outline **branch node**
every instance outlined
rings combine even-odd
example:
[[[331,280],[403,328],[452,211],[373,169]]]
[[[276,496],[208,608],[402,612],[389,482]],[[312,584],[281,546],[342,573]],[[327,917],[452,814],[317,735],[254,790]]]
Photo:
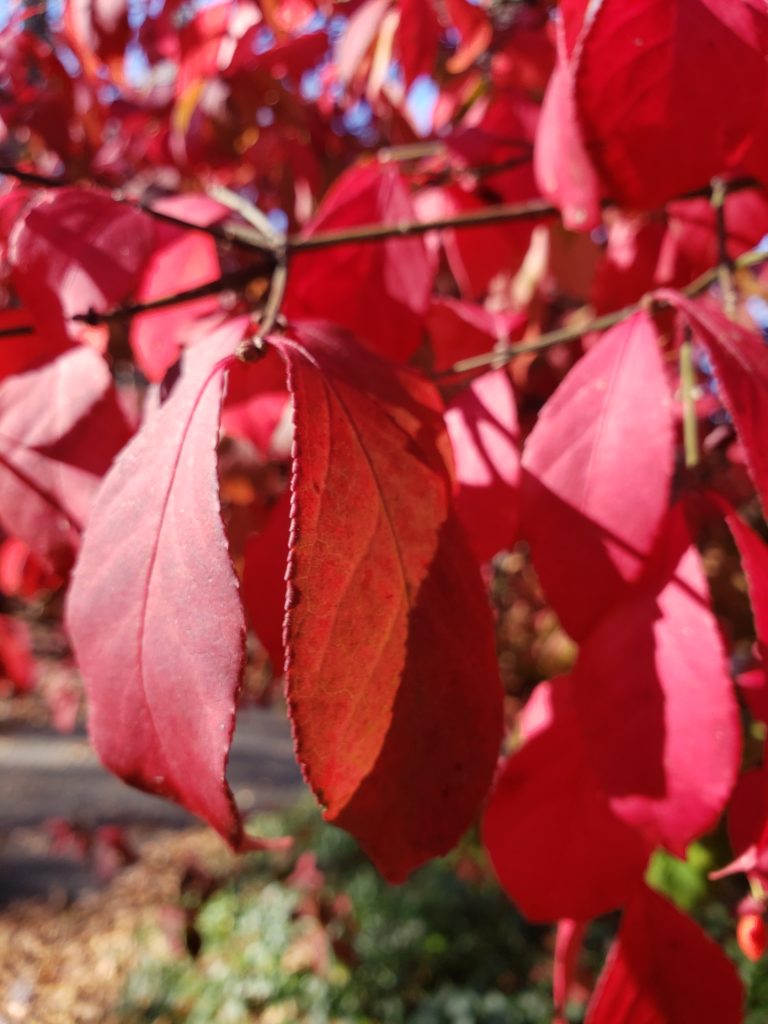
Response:
[[[247,364],[255,363],[262,359],[267,354],[268,348],[267,344],[263,337],[256,333],[242,340],[235,353],[235,357],[240,361]]]

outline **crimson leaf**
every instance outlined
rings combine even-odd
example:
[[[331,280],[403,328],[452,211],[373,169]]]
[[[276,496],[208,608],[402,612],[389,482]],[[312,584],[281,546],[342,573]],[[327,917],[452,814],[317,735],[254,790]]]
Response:
[[[501,735],[501,691],[494,651],[492,622],[477,567],[450,507],[451,481],[445,460],[448,449],[439,400],[431,384],[365,351],[325,325],[297,324],[292,337],[272,339],[287,360],[295,410],[295,450],[287,628],[288,696],[298,753],[306,778],[326,808],[326,817],[354,833],[385,875],[399,881],[424,860],[449,849],[470,822],[490,782]]]

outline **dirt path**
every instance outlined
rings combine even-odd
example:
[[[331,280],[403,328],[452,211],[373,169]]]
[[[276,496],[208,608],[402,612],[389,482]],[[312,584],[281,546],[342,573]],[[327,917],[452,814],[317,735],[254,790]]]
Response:
[[[0,907],[20,898],[54,896],[68,898],[93,889],[98,883],[87,865],[53,854],[48,833],[41,827],[49,819],[62,818],[90,829],[108,823],[138,828],[143,836],[157,828],[182,828],[196,821],[177,806],[127,787],[101,767],[90,748],[83,732],[67,737],[48,730],[23,725],[6,727],[0,734]],[[231,756],[229,777],[240,806],[248,812],[284,806],[302,791],[301,777],[294,761],[288,725],[280,712],[249,709],[242,713]]]
[[[175,952],[156,927],[178,902],[181,875],[191,862],[219,872],[234,862],[224,843],[209,829],[199,826],[182,809],[124,786],[99,765],[82,732],[68,737],[28,724],[4,723],[0,729],[0,1024],[113,1024],[113,1010],[128,973],[141,957],[172,958]],[[293,757],[289,729],[281,713],[250,710],[241,715],[230,765],[230,780],[241,807],[251,812],[284,806],[305,790]],[[60,817],[88,829],[114,823],[124,827],[140,859],[120,872],[109,882],[101,881],[87,862],[53,853],[45,821]]]

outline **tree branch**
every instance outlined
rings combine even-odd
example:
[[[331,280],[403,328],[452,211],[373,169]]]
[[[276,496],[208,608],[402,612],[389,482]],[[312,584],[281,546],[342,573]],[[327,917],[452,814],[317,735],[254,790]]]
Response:
[[[392,238],[402,238],[424,234],[434,230],[468,228],[497,223],[560,217],[560,209],[540,197],[514,204],[494,204],[448,217],[422,221],[409,221],[392,224],[365,224],[337,231],[322,232],[309,236],[296,235],[288,237],[286,245],[288,253],[326,248],[342,244],[376,242]],[[713,185],[709,184],[678,197],[674,201],[680,201],[698,198],[711,198]],[[730,182],[728,186],[729,193],[759,186],[759,182],[754,179],[745,177]],[[602,202],[603,210],[618,206],[614,200],[607,199]]]
[[[524,202],[512,204],[495,204],[447,217],[423,221],[407,221],[394,224],[364,224],[337,231],[322,232],[308,236],[299,234],[288,237],[285,243],[285,253],[316,250],[351,243],[373,243],[395,238],[405,238],[424,234],[434,230],[461,229],[506,222],[555,218],[560,216],[560,209],[542,198],[534,198]],[[252,227],[235,223],[201,226],[160,212],[139,200],[132,200],[119,190],[110,194],[119,202],[129,202],[156,218],[183,228],[209,234],[223,242],[245,247],[253,251],[275,253],[275,246],[261,232]],[[0,172],[24,182],[46,187],[60,187],[71,183],[63,179],[53,179],[5,165],[0,165]],[[755,179],[745,177],[728,182],[728,191],[733,192],[760,186]],[[675,201],[697,198],[711,198],[713,190],[712,183],[678,197]],[[602,202],[603,209],[617,207],[616,201],[608,199]]]

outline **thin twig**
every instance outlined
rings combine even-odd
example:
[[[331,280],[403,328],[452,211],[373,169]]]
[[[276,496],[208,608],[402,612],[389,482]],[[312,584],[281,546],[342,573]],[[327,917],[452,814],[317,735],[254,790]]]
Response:
[[[699,448],[698,425],[695,400],[696,396],[696,380],[692,341],[689,328],[679,348],[679,366],[681,398],[685,465],[689,469],[699,465]]]
[[[452,367],[434,374],[435,379],[459,376],[489,367],[504,365],[519,355],[544,350],[555,345],[577,340],[589,333],[607,330],[642,310],[652,308],[659,311],[671,307],[667,300],[655,298],[652,293],[643,296],[637,302],[573,327],[560,328],[543,334],[534,341],[508,346],[457,362]],[[719,265],[709,269],[680,291],[688,297],[696,297],[717,280]],[[745,269],[768,261],[768,251],[754,249],[737,258],[734,262],[735,269]]]
[[[735,319],[737,308],[737,300],[733,277],[734,266],[727,249],[727,231],[725,202],[729,189],[728,184],[723,178],[714,178],[711,184],[711,204],[715,213],[718,254],[718,279],[721,291],[724,312],[729,319]]]
[[[258,331],[256,335],[243,340],[237,350],[236,357],[245,362],[250,362],[261,358],[264,353],[264,341],[274,327],[280,312],[288,281],[288,266],[286,253],[284,249],[278,253],[277,260]]]
[[[94,326],[129,319],[141,314],[162,309],[218,294],[225,291],[243,287],[255,279],[271,272],[271,266],[262,264],[252,265],[222,274],[218,278],[195,287],[143,302],[130,303],[105,312],[100,312],[92,309],[87,312],[73,315],[69,319]]]
[[[30,325],[20,325],[19,327],[15,328],[0,329],[0,340],[5,339],[13,338],[21,336],[28,336],[35,333],[34,327]]]
[[[539,198],[516,204],[496,204],[442,218],[417,221],[406,221],[394,224],[366,224],[335,231],[323,232],[306,236],[290,236],[287,241],[288,253],[327,248],[344,244],[374,242],[395,238],[403,238],[420,235],[436,230],[475,227],[503,222],[560,217],[560,211],[547,201]]]
[[[442,218],[418,221],[407,221],[394,224],[365,224],[337,231],[320,232],[309,236],[296,235],[288,237],[286,244],[289,253],[294,252],[321,249],[344,244],[376,242],[392,238],[402,238],[420,235],[436,230],[469,228],[498,223],[559,217],[560,209],[540,197],[519,203],[511,204],[496,204]],[[758,183],[753,178],[740,178],[728,184],[731,192],[757,187]],[[711,197],[712,186],[708,185],[700,189],[691,191],[679,197],[676,201]],[[602,204],[604,209],[617,207],[616,201],[606,199]]]

